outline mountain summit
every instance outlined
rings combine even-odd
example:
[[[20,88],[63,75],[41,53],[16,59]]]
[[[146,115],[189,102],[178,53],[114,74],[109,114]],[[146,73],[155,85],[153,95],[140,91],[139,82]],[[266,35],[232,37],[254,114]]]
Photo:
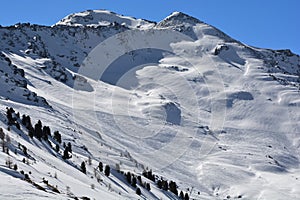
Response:
[[[89,10],[83,12],[72,14],[67,16],[55,24],[57,25],[78,26],[91,26],[89,27],[106,26],[115,23],[131,28],[143,28],[147,27],[149,28],[151,27],[156,23],[140,19],[136,19],[132,17],[129,17],[117,14],[110,11],[104,10]]]
[[[184,24],[195,25],[203,22],[199,20],[184,13],[175,11],[177,12],[174,12],[159,23],[160,24],[162,25],[163,23],[166,27],[169,23],[169,25],[180,25]]]
[[[126,16],[104,10],[90,10],[72,14],[52,26],[21,24],[0,28],[0,177],[0,199],[184,199],[297,199],[300,195],[300,100],[299,96],[300,80],[300,57],[289,50],[275,50],[252,47],[237,41],[216,28],[186,14],[175,12],[158,23]]]

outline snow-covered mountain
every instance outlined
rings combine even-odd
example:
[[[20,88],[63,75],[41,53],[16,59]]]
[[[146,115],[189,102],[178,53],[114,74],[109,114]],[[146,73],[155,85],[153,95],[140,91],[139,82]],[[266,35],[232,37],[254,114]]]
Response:
[[[0,162],[0,199],[181,199],[180,193],[190,199],[300,199],[300,170],[299,166],[300,152],[300,57],[289,50],[274,50],[252,47],[235,40],[216,28],[183,13],[175,12],[158,23],[126,16],[103,10],[91,10],[72,14],[52,26],[18,24],[8,27],[0,27],[0,128],[1,143]],[[105,166],[110,166],[110,176],[105,175]],[[103,172],[99,166],[100,161],[103,165]],[[139,187],[141,194],[136,194]]]
[[[110,11],[104,10],[89,10],[87,11],[73,14],[69,15],[57,23],[55,24],[58,25],[74,26],[93,27],[97,27],[110,25],[115,24],[119,24],[125,26],[129,28],[152,28],[157,23],[141,19],[137,19],[130,17],[119,15]]]

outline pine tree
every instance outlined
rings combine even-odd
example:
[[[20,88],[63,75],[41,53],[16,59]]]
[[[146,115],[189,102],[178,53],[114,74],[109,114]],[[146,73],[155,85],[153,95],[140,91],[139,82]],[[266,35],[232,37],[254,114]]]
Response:
[[[141,183],[142,185],[142,181],[141,176],[138,176],[137,179],[140,185]]]
[[[29,137],[33,138],[34,134],[34,130],[33,127],[28,127],[28,133]]]
[[[181,191],[179,196],[181,200],[184,200],[184,196],[183,191]]]
[[[188,193],[185,193],[185,195],[184,200],[189,200],[189,196]]]
[[[136,194],[140,196],[141,195],[141,191],[140,188],[137,188],[136,190]]]
[[[128,183],[131,184],[131,179],[132,181],[131,174],[130,172],[129,172],[127,172],[126,177]]]
[[[162,182],[163,181],[159,180],[157,182],[157,187],[160,189],[162,189]]]
[[[11,139],[9,135],[7,133],[6,136],[6,143],[5,141],[6,145],[5,143],[6,149],[6,153],[9,154],[9,146],[11,142]]]
[[[164,180],[162,180],[162,189],[166,191],[168,190],[168,182]]]
[[[48,136],[52,135],[51,134],[51,132],[50,127],[46,126],[44,126],[42,132],[42,138],[47,141],[48,140]]]
[[[27,174],[25,174],[24,177],[25,180],[30,180],[29,175]]]
[[[30,116],[27,116],[26,121],[26,128],[29,129],[33,129],[33,126],[32,125]]]
[[[22,126],[23,124],[26,128],[27,116],[24,114],[23,113],[21,120]]]
[[[108,165],[106,165],[105,170],[105,175],[108,176],[110,175],[110,166]]]
[[[146,188],[149,192],[151,190],[150,183],[147,183],[146,186]]]
[[[151,181],[155,182],[155,176],[156,175],[152,174],[152,170],[151,169],[151,173],[150,180],[153,180]]]
[[[144,170],[142,173],[143,176],[147,178],[148,178],[147,171]]]
[[[58,144],[56,144],[55,148],[56,152],[59,152],[60,148]]]
[[[27,149],[27,147],[23,145],[22,144],[22,149],[25,156],[28,156]],[[24,159],[25,159],[25,158],[24,157]]]
[[[84,174],[86,174],[86,168],[84,160],[81,164],[81,169]]]
[[[103,163],[101,162],[100,161],[98,167],[100,172],[103,172]]]
[[[8,109],[7,107],[6,115],[7,113],[8,125],[12,125],[13,124],[13,120],[12,113],[14,113],[14,110],[11,108]]]
[[[18,130],[20,130],[21,129],[20,125],[16,120],[15,125]]]
[[[178,195],[178,192],[176,182],[170,181],[169,186],[169,190],[176,195]]]
[[[2,147],[4,153],[5,151],[5,139],[4,141],[5,137],[5,134],[2,128],[0,128],[0,138],[2,141]]]
[[[90,156],[88,158],[88,165],[92,165],[92,160]]]
[[[42,124],[40,120],[38,120],[37,124],[35,124],[34,132],[34,136],[38,139],[40,140],[42,136]]]
[[[72,146],[70,142],[68,142],[66,149],[71,153],[72,153]]]
[[[134,187],[135,189],[137,181],[136,177],[133,177],[132,180],[132,185],[131,183],[132,187]]]
[[[61,133],[60,135],[59,131],[55,131],[54,134],[53,138],[60,144],[62,142],[61,137]]]
[[[24,113],[22,116],[21,122],[25,127],[26,125],[26,115]]]
[[[69,159],[70,158],[68,149],[66,147],[65,150],[64,150],[62,158],[65,159]]]

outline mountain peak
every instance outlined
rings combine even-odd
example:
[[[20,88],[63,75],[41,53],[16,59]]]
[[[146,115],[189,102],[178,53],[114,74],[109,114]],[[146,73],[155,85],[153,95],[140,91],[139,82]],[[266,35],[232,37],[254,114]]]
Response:
[[[167,17],[165,18],[168,19],[173,19],[171,18],[175,19],[173,18],[184,20],[194,20],[195,22],[199,22],[201,21],[189,15],[182,12],[176,11],[172,13]]]
[[[61,20],[57,23],[55,25],[77,26],[89,26],[94,27],[103,26],[107,26],[111,24],[116,23],[120,24],[129,28],[148,28],[153,27],[156,23],[141,19],[137,19],[133,17],[123,16],[107,10],[88,10],[86,11],[72,14],[67,16]]]
[[[181,12],[176,11],[174,12],[159,23],[160,26],[173,26],[185,24],[194,26],[195,25],[203,22],[199,20],[198,19],[186,14]]]

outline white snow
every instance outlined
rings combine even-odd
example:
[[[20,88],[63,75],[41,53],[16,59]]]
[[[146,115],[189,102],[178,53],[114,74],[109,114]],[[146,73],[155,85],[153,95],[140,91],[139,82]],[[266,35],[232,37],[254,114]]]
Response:
[[[140,19],[136,19],[134,18],[116,14],[106,10],[88,10],[90,11],[80,12],[82,13],[77,13],[67,16],[57,23],[55,24],[57,25],[78,26],[91,26],[89,27],[106,26],[110,25],[113,23],[117,23],[121,25],[123,25],[130,28],[152,28],[155,24],[155,23]]]
[[[215,28],[177,12],[168,17],[156,26],[152,23],[115,14],[108,11],[97,10],[73,14],[63,19],[53,27],[33,29],[24,27],[10,31],[0,28],[0,35],[15,34],[24,43],[37,35],[41,36],[35,51],[24,44],[9,45],[7,39],[0,41],[2,53],[18,68],[24,70],[29,90],[46,99],[51,107],[27,100],[20,94],[6,93],[6,87],[13,87],[5,83],[5,72],[12,73],[5,62],[1,60],[1,71],[0,110],[0,127],[12,138],[10,155],[0,151],[0,199],[67,199],[74,195],[79,198],[84,196],[93,199],[178,199],[172,194],[159,189],[154,182],[142,177],[143,181],[151,183],[151,192],[141,188],[142,196],[135,195],[135,189],[126,182],[126,178],[114,169],[118,163],[122,171],[130,171],[140,176],[144,168],[152,169],[154,174],[177,182],[180,191],[188,192],[193,199],[300,199],[300,171],[299,167],[300,151],[300,115],[299,74],[300,58],[296,55],[290,55],[288,51],[276,51],[249,47],[231,39]],[[52,133],[57,129],[61,134],[64,142],[71,142],[73,147],[72,158],[66,161],[61,158],[63,151],[62,144],[59,155],[44,141],[29,138],[25,127],[21,124],[21,131],[12,126],[10,131],[7,130],[6,107],[12,107],[21,114],[30,115],[33,126],[40,119],[43,124],[50,127]],[[39,190],[31,184],[23,180],[23,175],[6,166],[5,162],[8,157],[18,165],[18,169],[30,174],[31,180],[45,188],[46,191]],[[112,172],[109,178],[97,171],[102,181],[98,183],[93,170],[100,161],[111,166]],[[102,66],[115,67],[114,78],[119,77],[114,84],[100,80],[99,74],[104,74],[106,69]],[[115,21],[134,31],[132,35],[121,34],[122,37],[110,37],[121,32],[107,25]],[[24,156],[17,143],[27,146],[30,157],[27,164],[22,162]],[[79,169],[82,161],[88,161],[90,156],[92,164],[87,166],[87,175],[83,174]],[[187,35],[182,38],[176,27],[186,20],[190,23],[183,24],[191,29],[182,29]],[[60,194],[55,193],[42,182],[43,178],[59,190]],[[39,55],[44,46],[51,56],[46,58]],[[54,78],[64,73],[67,78],[65,83]],[[99,26],[100,33],[85,26]],[[153,49],[165,50],[158,54]],[[72,75],[81,76],[73,81]],[[153,60],[148,58],[154,51]],[[80,68],[73,65],[77,63],[81,64]],[[27,46],[31,53],[25,53]],[[54,67],[53,61],[57,62],[57,68]]]

